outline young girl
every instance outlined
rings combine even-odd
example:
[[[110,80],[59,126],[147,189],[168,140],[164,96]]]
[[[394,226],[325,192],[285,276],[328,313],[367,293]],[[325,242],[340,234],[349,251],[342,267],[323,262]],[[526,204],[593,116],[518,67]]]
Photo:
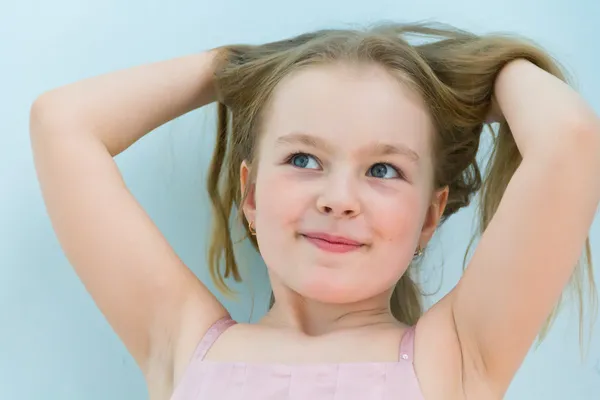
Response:
[[[144,372],[152,399],[315,399],[500,399],[573,275],[584,246],[600,197],[600,122],[583,100],[563,82],[558,68],[544,52],[524,41],[496,36],[478,36],[446,27],[387,25],[364,31],[342,30],[320,31],[261,46],[231,46],[84,80],[43,94],[35,101],[31,113],[31,137],[37,171],[50,217],[65,252],[92,297]],[[229,218],[236,207],[268,268],[273,293],[270,311],[256,324],[235,323],[210,291],[186,268],[126,188],[113,159],[149,131],[181,115],[215,101],[219,102],[218,136],[208,183],[216,218],[209,268],[221,290],[225,286],[217,264],[224,257],[226,274],[239,279]],[[422,315],[419,292],[408,269],[416,264],[439,224],[466,204],[480,185],[483,235],[463,277],[453,291]],[[475,158],[485,122],[501,123],[484,184]],[[412,45],[406,39],[416,33],[428,40]]]

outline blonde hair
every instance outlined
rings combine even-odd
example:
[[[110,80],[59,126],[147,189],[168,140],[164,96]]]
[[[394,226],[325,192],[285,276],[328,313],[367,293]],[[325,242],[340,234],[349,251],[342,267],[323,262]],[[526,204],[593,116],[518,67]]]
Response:
[[[262,45],[234,45],[221,48],[215,67],[215,82],[219,97],[217,138],[207,184],[214,210],[213,236],[209,252],[210,274],[218,289],[224,293],[232,293],[224,279],[231,276],[239,282],[241,278],[234,254],[234,245],[230,223],[232,212],[242,204],[247,193],[241,193],[239,174],[241,161],[246,160],[251,166],[257,156],[257,147],[263,115],[275,86],[287,75],[302,68],[333,63],[376,63],[420,94],[428,107],[436,129],[433,146],[435,165],[434,180],[435,188],[449,187],[448,203],[440,223],[470,203],[473,194],[481,189],[478,234],[486,228],[495,212],[509,181],[522,159],[507,123],[502,121],[498,130],[493,133],[493,149],[484,180],[476,158],[481,136],[492,101],[494,82],[503,65],[522,57],[564,81],[565,77],[555,61],[535,45],[523,39],[502,35],[477,35],[442,24],[380,24],[365,30],[321,30]],[[414,325],[423,312],[422,295],[416,284],[406,272],[398,282],[391,298],[391,309],[394,317],[402,323]],[[571,278],[582,308],[586,269],[591,299],[596,299],[589,240],[584,255]],[[225,262],[224,274],[219,270],[222,256]],[[247,234],[257,251],[256,238]],[[554,316],[554,311],[542,333],[546,331]],[[243,227],[249,232],[247,222],[242,218]],[[413,44],[408,43],[410,38],[418,40]]]

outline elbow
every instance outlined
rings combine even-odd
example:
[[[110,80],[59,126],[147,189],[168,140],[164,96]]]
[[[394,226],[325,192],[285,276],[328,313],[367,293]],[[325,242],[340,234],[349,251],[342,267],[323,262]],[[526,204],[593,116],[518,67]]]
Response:
[[[53,129],[53,127],[57,125],[58,116],[59,114],[55,103],[50,92],[46,92],[36,98],[30,107],[29,128],[30,136],[42,134],[42,132],[46,132]]]
[[[597,117],[588,115],[584,116],[574,116],[555,125],[552,130],[540,136],[540,140],[546,143],[535,146],[533,151],[527,153],[522,159],[526,164],[535,169],[541,169],[550,175],[553,181],[571,185],[573,189],[587,193],[594,199],[600,202],[600,181],[597,177],[600,172],[600,121]]]
[[[53,132],[64,132],[68,130],[64,127],[82,126],[82,123],[76,118],[77,113],[74,109],[76,105],[69,103],[57,90],[50,90],[39,95],[33,102],[30,108],[29,128],[30,132],[30,136],[42,134],[46,135]]]
[[[579,162],[581,168],[593,175],[595,180],[600,170],[600,119],[594,116],[584,119],[575,124],[572,130],[572,140],[570,142],[571,157]]]
[[[113,157],[122,151],[122,144],[118,143],[113,147],[106,146],[99,136],[95,135],[93,129],[90,128],[90,124],[78,117],[78,111],[74,110],[75,106],[62,98],[61,94],[50,91],[42,94],[35,99],[30,108],[29,125],[29,133],[32,144],[36,142],[41,142],[45,143],[49,140],[66,139],[71,142],[75,137],[78,140],[88,140],[99,141]]]
[[[584,169],[594,173],[600,172],[600,120],[594,115],[583,115],[575,116],[562,123],[560,127],[556,127],[555,134],[548,141],[548,146],[544,146],[538,154],[543,158],[549,158],[553,160],[561,160],[562,165],[565,163],[576,168]]]
[[[571,119],[565,128],[570,134],[564,135],[569,147],[578,154],[585,157],[586,155],[594,159],[600,159],[600,120],[591,110],[587,109],[579,115]]]
[[[596,200],[596,205],[600,199],[600,181],[597,177],[600,172],[600,120],[594,116],[581,119],[573,122],[569,128],[569,135],[563,135],[564,139],[555,153],[557,159],[561,160],[556,166],[562,169],[570,180],[585,183],[587,182],[587,190],[593,195]]]

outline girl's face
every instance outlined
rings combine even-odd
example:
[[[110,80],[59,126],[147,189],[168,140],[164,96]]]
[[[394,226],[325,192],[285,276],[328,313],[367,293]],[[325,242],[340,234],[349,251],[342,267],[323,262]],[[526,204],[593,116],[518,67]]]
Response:
[[[430,141],[434,129],[420,97],[379,66],[356,66],[330,65],[306,68],[287,77],[276,88],[264,120],[258,152],[257,175],[243,208],[247,219],[254,223],[261,254],[268,268],[274,291],[291,290],[304,298],[331,304],[353,303],[387,293],[405,272],[418,246],[424,246],[431,237],[445,205],[447,191],[434,192]],[[242,186],[248,183],[249,167],[244,163],[241,169]]]

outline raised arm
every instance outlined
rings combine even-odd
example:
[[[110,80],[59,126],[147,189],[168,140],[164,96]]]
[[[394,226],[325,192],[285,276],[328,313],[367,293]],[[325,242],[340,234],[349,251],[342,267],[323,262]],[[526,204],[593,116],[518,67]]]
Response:
[[[182,323],[193,313],[194,324],[185,331],[198,334],[226,312],[213,295],[180,260],[148,216],[127,189],[113,158],[147,133],[168,121],[214,100],[212,73],[213,51],[119,71],[74,83],[42,94],[32,105],[30,131],[35,163],[47,210],[63,250],[97,305],[145,373],[154,368],[150,362],[160,354],[161,364],[170,365],[169,359],[181,350],[179,340]]]
[[[509,183],[495,215],[487,228],[463,277],[450,296],[455,324],[464,357],[470,358],[469,365],[477,365],[497,392],[505,391],[570,278],[581,254],[600,198],[600,122],[583,100],[563,82],[525,60],[516,60],[505,66],[496,80],[495,93],[499,106],[511,129],[523,160]]]

